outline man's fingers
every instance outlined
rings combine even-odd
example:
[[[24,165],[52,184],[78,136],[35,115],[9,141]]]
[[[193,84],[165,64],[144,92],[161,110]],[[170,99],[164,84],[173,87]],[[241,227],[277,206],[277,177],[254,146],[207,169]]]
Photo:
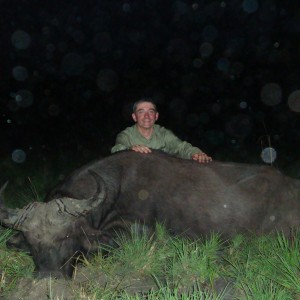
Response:
[[[192,160],[193,159],[199,162],[200,163],[204,163],[211,162],[212,160],[212,158],[204,153],[198,153],[196,154],[195,154],[192,156]]]
[[[136,152],[143,153],[151,153],[151,149],[148,148],[148,147],[141,145],[136,145],[131,148],[131,149]]]

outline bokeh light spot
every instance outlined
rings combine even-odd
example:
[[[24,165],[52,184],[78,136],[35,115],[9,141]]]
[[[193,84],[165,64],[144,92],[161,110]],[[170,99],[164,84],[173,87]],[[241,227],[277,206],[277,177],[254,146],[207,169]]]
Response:
[[[192,63],[194,68],[198,69],[202,67],[203,66],[203,62],[200,58],[196,58],[192,61],[194,62]]]
[[[129,3],[127,2],[125,2],[122,6],[123,11],[126,13],[130,13],[131,11],[131,7]]]
[[[13,151],[11,157],[14,162],[19,163],[23,163],[26,159],[26,153],[21,149],[17,149]]]
[[[195,114],[196,113],[192,113],[187,116],[187,121],[186,121],[188,126],[193,127],[197,126],[199,122],[199,115]]]
[[[11,41],[15,48],[21,50],[26,49],[30,46],[31,40],[31,39],[30,35],[26,32],[22,30],[17,30],[12,34],[11,39]]]
[[[210,56],[213,53],[214,49],[213,45],[212,44],[208,42],[203,42],[205,43],[202,43],[200,47],[200,51],[202,58],[206,58]]]
[[[48,111],[49,115],[54,117],[59,115],[61,110],[60,110],[59,106],[55,104],[51,104],[48,108]]]
[[[67,53],[69,54],[65,55],[62,61],[62,71],[69,76],[74,76],[79,75],[84,71],[85,65],[82,56],[76,53]]]
[[[213,25],[208,25],[206,26],[205,26],[202,32],[202,35],[205,41],[210,42],[214,41],[218,36],[219,33],[217,28]]]
[[[51,43],[47,44],[46,49],[46,50],[51,53],[55,51],[56,50],[56,46],[54,44]]]
[[[252,132],[253,124],[251,117],[245,114],[241,114],[235,116],[229,121],[225,124],[225,127],[226,133],[235,138],[243,138],[247,136]]]
[[[225,139],[225,136],[223,132],[219,130],[207,130],[204,135],[205,138],[208,142],[209,143],[216,146],[217,145],[219,145],[223,143]]]
[[[258,2],[255,0],[244,0],[242,6],[243,10],[247,13],[253,13],[257,11],[258,9]]]
[[[212,112],[215,114],[219,114],[221,110],[221,105],[218,103],[213,103],[211,107]]]
[[[220,4],[221,7],[224,8],[227,6],[226,2],[224,1],[223,0]]]
[[[141,200],[146,200],[149,196],[149,192],[147,190],[143,189],[139,191],[138,194],[138,198]]]
[[[31,92],[31,91],[25,89],[21,89],[23,90],[20,90],[16,93],[15,100],[18,106],[21,107],[25,108],[31,106],[33,102],[33,98],[34,98],[32,93]]]
[[[276,160],[277,154],[275,149],[271,147],[267,147],[263,149],[261,153],[261,159],[266,163],[272,163]]]
[[[290,109],[291,110],[295,112],[300,112],[300,90],[296,90],[290,94],[288,98],[288,105]]]
[[[196,11],[197,9],[198,11],[199,5],[199,4],[195,2],[195,3],[192,4],[192,9]]]
[[[96,82],[97,82],[97,85],[100,90],[106,92],[112,92],[117,86],[119,82],[118,74],[113,70],[111,69],[103,69],[99,71]]]
[[[226,58],[220,58],[217,62],[217,68],[221,71],[227,73],[229,70],[230,65],[230,61]]]
[[[205,124],[209,122],[210,121],[210,117],[208,113],[207,112],[203,112],[201,113],[200,113],[199,117],[199,121],[203,124]]]
[[[26,68],[22,66],[17,66],[13,68],[12,73],[13,76],[15,80],[20,81],[25,81],[28,77],[28,72]]]
[[[94,38],[94,45],[95,49],[101,53],[108,53],[112,50],[113,44],[113,42],[111,36],[109,32],[100,32],[99,34],[98,32]]]
[[[281,86],[275,83],[267,83],[262,89],[260,94],[262,102],[265,104],[269,106],[273,106],[277,105],[281,102],[282,98],[282,91]]]
[[[248,105],[246,101],[241,101],[239,106],[240,106],[241,109],[245,109],[249,106]]]

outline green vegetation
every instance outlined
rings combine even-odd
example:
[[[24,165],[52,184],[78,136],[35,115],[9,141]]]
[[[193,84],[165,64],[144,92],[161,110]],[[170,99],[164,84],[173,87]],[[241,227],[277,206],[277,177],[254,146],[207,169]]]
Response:
[[[32,277],[34,266],[33,262],[29,255],[24,252],[19,251],[9,250],[6,247],[6,242],[13,233],[10,229],[5,230],[0,228],[0,288],[0,294],[12,290],[16,285],[17,281],[21,278],[28,278]]]
[[[77,284],[76,299],[126,299],[130,300],[145,299],[257,299],[300,299],[300,237],[298,231],[294,232],[292,238],[288,239],[280,233],[270,236],[248,236],[238,235],[232,240],[224,243],[216,233],[205,239],[196,241],[192,241],[182,237],[170,237],[162,226],[158,224],[156,234],[149,234],[142,226],[133,226],[130,236],[120,235],[117,240],[118,248],[105,248],[109,255],[103,255],[101,250],[88,260],[84,258],[76,269],[74,279],[75,282],[79,267],[83,269],[88,279]],[[9,250],[5,245],[5,241],[12,234],[10,230],[2,230],[0,238],[0,248],[1,292],[6,294],[15,288],[18,280],[23,277],[29,278],[33,276],[33,264],[30,257],[26,253]]]

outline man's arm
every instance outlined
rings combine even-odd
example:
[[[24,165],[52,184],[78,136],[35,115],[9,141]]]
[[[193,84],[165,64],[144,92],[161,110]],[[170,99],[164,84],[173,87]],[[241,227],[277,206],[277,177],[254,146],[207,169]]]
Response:
[[[111,152],[112,153],[118,152],[123,150],[127,150],[127,149],[131,148],[131,146],[130,141],[127,135],[123,132],[122,132],[118,134],[116,138],[116,142],[114,146],[112,147]]]
[[[136,152],[145,153],[151,153],[151,149],[150,149],[146,146],[137,144],[133,144],[134,142],[134,138],[130,137],[130,134],[125,130],[118,134],[116,140],[116,144],[112,147],[111,152],[112,153],[118,152],[124,150],[132,150]]]
[[[212,158],[206,155],[202,150],[197,147],[192,146],[191,144],[185,141],[183,141],[173,134],[170,130],[166,130],[166,144],[168,149],[168,153],[176,155],[182,158],[188,159],[192,159],[202,163],[203,162],[207,162],[212,161]]]

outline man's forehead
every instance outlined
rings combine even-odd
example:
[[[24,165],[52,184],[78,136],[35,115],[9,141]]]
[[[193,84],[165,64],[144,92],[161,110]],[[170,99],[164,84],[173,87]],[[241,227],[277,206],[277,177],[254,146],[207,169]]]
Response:
[[[155,106],[150,102],[142,102],[137,105],[137,110],[146,109],[151,109],[155,110]]]

